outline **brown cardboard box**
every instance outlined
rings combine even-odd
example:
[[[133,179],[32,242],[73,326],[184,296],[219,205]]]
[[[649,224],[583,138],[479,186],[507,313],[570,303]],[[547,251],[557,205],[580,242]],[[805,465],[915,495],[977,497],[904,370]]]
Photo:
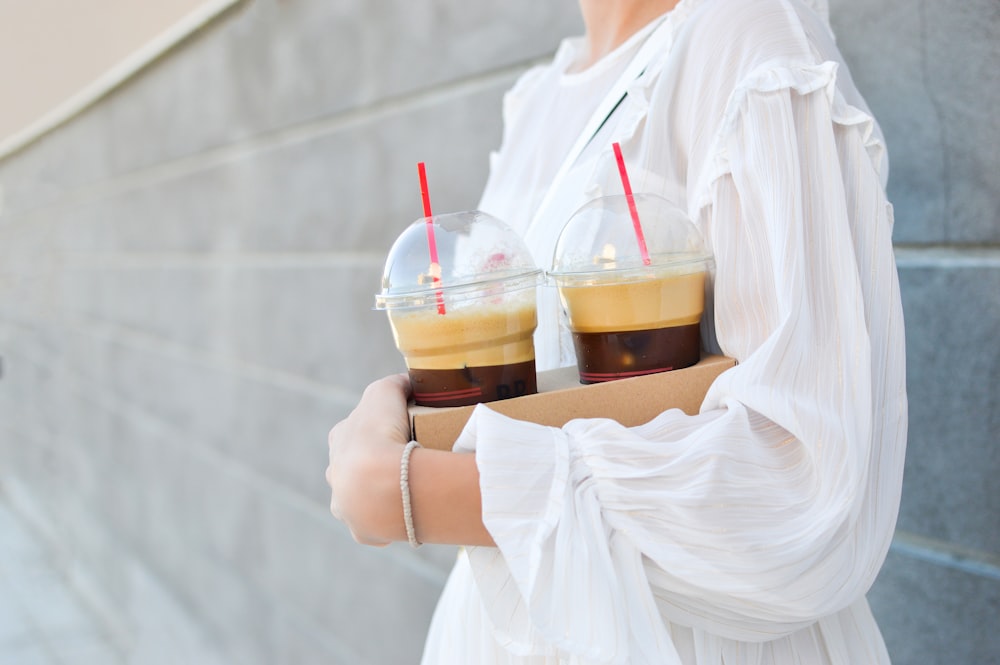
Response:
[[[669,408],[679,408],[690,414],[697,413],[708,389],[717,376],[737,363],[731,358],[720,356],[706,356],[696,365],[683,369],[590,385],[580,385],[576,367],[570,367],[538,373],[538,394],[488,403],[489,408],[511,417],[551,426],[561,426],[570,420],[583,417],[611,418],[627,426],[642,425]],[[411,436],[425,447],[450,451],[475,406],[442,408],[410,405]]]

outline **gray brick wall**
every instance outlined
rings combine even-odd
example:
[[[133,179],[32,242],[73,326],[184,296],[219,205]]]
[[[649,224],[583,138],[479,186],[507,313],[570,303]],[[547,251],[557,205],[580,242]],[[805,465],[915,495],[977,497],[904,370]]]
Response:
[[[471,208],[486,177],[486,153],[498,144],[500,95],[527,65],[550,54],[559,36],[579,30],[574,6],[515,0],[490,7],[443,1],[378,3],[245,1],[80,116],[0,163],[0,489],[61,548],[66,565],[140,663],[150,663],[158,630],[164,642],[211,643],[222,663],[415,663],[435,600],[454,553],[450,548],[361,548],[328,514],[324,479],[325,434],[372,378],[402,368],[382,316],[369,310],[387,247],[402,228],[420,214],[413,164],[427,160],[437,209]],[[897,663],[1000,662],[1000,539],[998,469],[1000,284],[998,73],[1000,17],[995,0],[929,2],[833,0],[833,22],[855,77],[883,126],[893,158],[889,192],[897,210],[895,232],[907,323],[911,430],[899,534],[870,598]],[[147,619],[168,598],[173,631]],[[182,616],[195,617],[194,628],[175,628]]]

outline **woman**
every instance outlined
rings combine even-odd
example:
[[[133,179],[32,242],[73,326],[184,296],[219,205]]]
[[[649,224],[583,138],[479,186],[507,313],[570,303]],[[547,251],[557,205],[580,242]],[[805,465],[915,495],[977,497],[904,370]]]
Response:
[[[889,657],[864,595],[876,577],[892,537],[900,495],[907,422],[902,314],[891,244],[892,210],[883,192],[888,166],[881,134],[837,51],[822,5],[795,0],[580,0],[587,35],[563,43],[551,65],[526,72],[504,100],[505,133],[480,207],[516,226],[545,267],[563,222],[585,201],[620,191],[610,145],[621,142],[635,192],[657,192],[681,204],[700,228],[715,257],[716,271],[703,326],[705,350],[735,357],[740,363],[716,380],[696,417],[670,410],[642,427],[626,428],[604,421],[579,420],[557,429],[516,421],[479,406],[452,452],[415,449],[407,461],[413,525],[418,541],[483,546],[463,548],[439,604],[425,648],[424,663],[888,663]],[[408,539],[401,507],[400,461],[408,437],[405,376],[372,383],[354,412],[329,433],[331,508],[361,542],[376,544]],[[542,289],[536,345],[539,369],[572,363],[572,350],[553,294]]]

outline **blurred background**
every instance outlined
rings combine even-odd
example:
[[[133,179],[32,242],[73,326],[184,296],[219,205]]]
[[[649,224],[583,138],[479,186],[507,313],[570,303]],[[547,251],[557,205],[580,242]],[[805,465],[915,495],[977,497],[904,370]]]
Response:
[[[426,160],[435,210],[474,208],[487,175],[487,153],[499,145],[501,95],[526,68],[551,56],[560,38],[581,31],[575,2],[419,0],[91,0],[0,0],[0,663],[416,664],[435,601],[455,553],[451,548],[361,548],[328,513],[326,434],[373,378],[403,369],[382,314],[371,310],[386,251],[398,233],[421,214],[415,163]],[[894,546],[869,597],[896,663],[1000,663],[1000,407],[1000,221],[1000,4],[995,0],[831,0],[832,22],[855,79],[883,127],[889,145],[896,248],[906,315],[910,430],[903,503]]]

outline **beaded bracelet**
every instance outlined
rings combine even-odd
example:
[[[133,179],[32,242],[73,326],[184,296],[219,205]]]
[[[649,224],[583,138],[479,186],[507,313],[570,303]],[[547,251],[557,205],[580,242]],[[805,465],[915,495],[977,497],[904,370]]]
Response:
[[[412,514],[411,501],[408,478],[409,466],[409,459],[413,449],[421,445],[416,441],[410,441],[405,446],[402,454],[400,470],[400,486],[402,498],[404,522],[409,543],[412,547],[416,548],[422,545],[416,538]]]

